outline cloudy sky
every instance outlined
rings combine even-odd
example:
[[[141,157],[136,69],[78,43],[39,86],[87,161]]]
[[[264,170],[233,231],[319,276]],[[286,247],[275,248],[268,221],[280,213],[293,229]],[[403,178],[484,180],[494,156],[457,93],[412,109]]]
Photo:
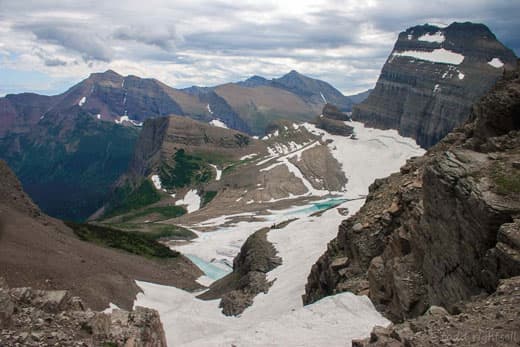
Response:
[[[348,95],[374,86],[383,63],[390,52],[399,32],[413,25],[428,23],[448,24],[454,21],[471,21],[486,23],[500,40],[520,55],[520,0],[431,0],[427,1],[327,0],[265,0],[261,1],[233,0],[206,1],[202,0],[91,0],[50,1],[46,0],[0,0],[0,94],[28,91],[50,94],[60,93],[92,72],[103,71],[110,68],[122,74],[133,74],[143,77],[154,77],[174,87],[205,86],[240,80],[256,74],[271,78],[280,76],[292,69],[329,82]]]

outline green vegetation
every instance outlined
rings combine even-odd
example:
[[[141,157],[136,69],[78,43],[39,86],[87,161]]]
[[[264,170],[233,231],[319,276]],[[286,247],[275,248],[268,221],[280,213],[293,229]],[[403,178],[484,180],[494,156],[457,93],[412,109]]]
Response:
[[[212,201],[217,194],[217,191],[206,191],[202,194],[201,201],[201,206],[203,207],[207,205],[208,203]]]
[[[193,239],[197,237],[197,235],[188,229],[175,225],[155,223],[119,223],[110,225],[112,228],[121,229],[125,231],[132,231],[141,233],[143,236],[148,238],[152,240],[156,240],[165,238],[181,240],[189,240]]]
[[[72,222],[66,223],[81,240],[95,243],[107,247],[120,249],[128,252],[150,258],[174,258],[179,256],[178,252],[174,251],[167,247],[156,241],[150,236],[137,232],[124,231],[103,226],[88,224],[80,224]]]
[[[165,163],[159,168],[159,174],[163,187],[168,189],[185,187],[197,183],[203,183],[208,181],[212,178],[213,171],[203,158],[192,154],[187,154],[184,149],[180,149],[173,155],[174,163],[173,167]]]
[[[192,156],[201,159],[201,160],[211,164],[222,166],[231,161],[232,161],[231,157],[229,155],[220,153],[201,151],[195,151],[197,152],[193,152]]]
[[[138,188],[132,191],[131,187],[128,184],[116,189],[111,200],[113,208],[107,211],[105,216],[108,217],[125,213],[151,204],[160,201],[160,196],[153,185],[149,180],[144,180]]]
[[[178,217],[183,215],[187,213],[186,209],[181,206],[154,206],[156,207],[151,207],[143,209],[136,212],[125,215],[121,218],[121,221],[124,222],[155,213],[160,215],[159,219],[152,220],[154,221],[164,220]]]
[[[59,126],[52,127],[49,123],[47,142],[30,134],[12,134],[0,140],[0,152],[22,182],[25,190],[43,211],[54,217],[69,220],[82,221],[101,207],[110,191],[110,187],[127,168],[133,153],[133,148],[138,136],[138,130],[130,127],[124,127],[108,122],[95,121],[89,114],[80,114],[73,128],[66,132]],[[20,147],[20,152],[11,149]]]
[[[513,169],[512,172],[504,170],[504,168],[498,165],[492,174],[493,181],[494,181],[497,193],[502,195],[506,195],[516,193],[520,193],[520,170]]]

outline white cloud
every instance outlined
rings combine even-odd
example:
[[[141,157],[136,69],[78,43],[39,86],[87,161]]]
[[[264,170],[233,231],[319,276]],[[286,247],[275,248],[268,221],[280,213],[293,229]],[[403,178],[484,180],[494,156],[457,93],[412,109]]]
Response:
[[[35,1],[0,2],[0,68],[23,71],[36,71],[47,74],[51,78],[68,78],[73,82],[85,77],[90,73],[111,68],[123,74],[130,73],[145,77],[154,77],[178,88],[194,84],[211,85],[242,79],[254,74],[275,77],[294,69],[311,76],[324,79],[345,92],[353,92],[372,87],[386,58],[390,52],[398,33],[410,26],[427,22],[450,22],[454,20],[469,20],[483,22],[491,26],[499,38],[516,48],[520,47],[519,25],[515,16],[520,10],[520,4],[509,1],[470,1],[448,2],[444,0],[434,0],[427,3],[412,1],[301,0],[295,1],[271,0],[262,1],[200,0],[178,0],[173,3],[166,0],[129,0],[124,3],[87,0],[79,2],[42,0]],[[24,73],[25,83],[29,87],[32,82]]]

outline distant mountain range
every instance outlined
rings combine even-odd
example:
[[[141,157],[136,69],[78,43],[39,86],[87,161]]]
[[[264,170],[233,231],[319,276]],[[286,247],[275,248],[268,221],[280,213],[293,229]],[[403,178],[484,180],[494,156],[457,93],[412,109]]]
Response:
[[[435,144],[454,128],[464,122],[470,114],[471,106],[490,89],[506,70],[514,70],[517,64],[517,59],[514,53],[497,40],[495,36],[484,24],[466,23],[454,23],[444,28],[426,24],[410,28],[400,33],[397,41],[382,70],[375,88],[364,102],[354,107],[353,118],[361,121],[370,126],[386,129],[397,129],[401,135],[412,137],[423,147],[427,148]]]
[[[54,96],[45,96],[31,93],[11,94],[0,99],[0,157],[8,162],[23,183],[27,192],[46,213],[59,218],[78,220],[84,219],[103,204],[112,184],[128,167],[141,124],[147,119],[175,114],[215,125],[227,127],[252,135],[263,135],[267,126],[272,122],[281,119],[296,121],[308,121],[319,115],[326,101],[336,103],[342,110],[349,111],[353,103],[350,99],[325,82],[310,78],[293,71],[280,78],[269,81],[257,75],[243,82],[231,83],[209,88],[193,87],[182,90],[172,88],[155,79],[144,79],[134,76],[122,76],[111,70],[100,73],[94,73],[62,94]],[[263,81],[254,85],[256,80]]]

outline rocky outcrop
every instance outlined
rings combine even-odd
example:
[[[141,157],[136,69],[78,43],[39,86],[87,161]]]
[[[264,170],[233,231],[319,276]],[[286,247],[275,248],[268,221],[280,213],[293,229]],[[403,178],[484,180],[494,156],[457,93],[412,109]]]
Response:
[[[267,240],[267,234],[270,228],[264,228],[251,235],[246,241],[242,247],[239,254],[235,257],[233,267],[233,272],[212,284],[208,291],[198,297],[207,300],[213,300],[217,298],[221,298],[220,306],[224,314],[229,316],[241,314],[246,308],[252,305],[255,297],[260,293],[267,293],[273,282],[269,282],[266,277],[267,272],[272,270],[282,263],[281,257],[276,256],[276,250],[272,244]]]
[[[374,328],[369,338],[362,340],[353,340],[352,347],[396,347],[415,346],[419,347],[428,346],[480,346],[484,347],[493,346],[517,346],[520,342],[520,322],[518,318],[518,308],[520,304],[520,298],[518,291],[520,284],[520,277],[514,277],[506,280],[501,280],[495,293],[486,297],[481,296],[473,298],[467,302],[459,305],[456,313],[452,315],[441,307],[435,306],[430,307],[424,315],[401,324],[392,325],[388,327],[378,327]]]
[[[327,103],[324,107],[320,116],[316,118],[315,122],[317,127],[326,131],[333,135],[348,136],[353,135],[353,129],[354,128],[344,123],[351,120],[349,114],[342,112],[335,106]]]
[[[470,114],[472,104],[487,92],[504,72],[512,70],[516,67],[516,59],[513,52],[501,44],[487,27],[481,24],[465,23],[454,23],[445,28],[428,25],[417,26],[400,33],[393,50],[383,68],[375,88],[366,100],[353,108],[353,119],[362,121],[369,126],[387,129],[397,129],[401,135],[415,138],[422,147],[428,148],[435,144],[453,129],[463,123]]]
[[[511,73],[475,106],[469,122],[449,135],[422,157],[412,159],[397,173],[373,183],[365,204],[356,215],[341,224],[337,238],[331,241],[326,252],[312,268],[303,298],[305,303],[313,302],[324,296],[348,290],[360,294],[368,294],[374,304],[392,320],[397,321],[421,315],[432,305],[442,306],[452,313],[456,311],[458,303],[482,292],[493,293],[500,279],[520,275],[518,232],[520,212],[520,170],[517,163],[520,159],[520,74],[516,71]]]
[[[45,291],[26,287],[9,289],[0,277],[0,345],[5,346],[108,346],[147,347],[167,347],[164,330],[157,311],[137,306],[134,311],[126,311],[115,309],[108,313],[96,312],[87,308],[80,298],[71,296],[69,292],[61,290]]]

